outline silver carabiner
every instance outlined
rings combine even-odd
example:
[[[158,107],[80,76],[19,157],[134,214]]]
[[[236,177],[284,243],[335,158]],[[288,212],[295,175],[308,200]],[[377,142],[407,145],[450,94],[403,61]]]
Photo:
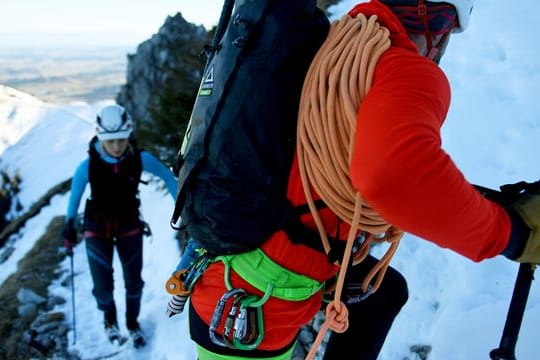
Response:
[[[225,307],[229,299],[238,295],[246,293],[245,290],[238,288],[233,288],[222,295],[217,304],[213,314],[211,320],[209,328],[209,336],[212,342],[217,345],[224,347],[230,347],[232,346],[230,342],[226,337],[222,336],[216,331],[221,321]]]

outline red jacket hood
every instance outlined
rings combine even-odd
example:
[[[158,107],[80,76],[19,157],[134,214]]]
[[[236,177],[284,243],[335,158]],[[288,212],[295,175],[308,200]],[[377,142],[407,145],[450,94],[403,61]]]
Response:
[[[367,3],[361,3],[354,6],[348,13],[348,15],[354,18],[360,13],[364,14],[367,18],[373,15],[376,15],[380,24],[387,28],[390,32],[390,36],[392,45],[418,52],[416,45],[411,41],[403,25],[389,7],[383,4],[378,0],[373,0]]]

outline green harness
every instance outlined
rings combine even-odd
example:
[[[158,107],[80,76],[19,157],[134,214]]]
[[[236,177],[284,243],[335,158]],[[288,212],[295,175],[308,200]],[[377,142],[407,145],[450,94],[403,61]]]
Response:
[[[295,273],[281,266],[268,257],[260,248],[250,252],[234,255],[217,256],[214,260],[219,260],[223,262],[225,266],[225,283],[228,290],[233,289],[230,280],[230,270],[231,268],[241,277],[251,285],[265,294],[261,299],[265,302],[270,296],[289,301],[302,301],[308,299],[322,289],[323,283],[317,281],[306,276]]]
[[[249,357],[236,356],[230,355],[223,355],[214,353],[206,349],[201,346],[196,344],[196,348],[198,355],[198,360],[253,360],[253,358]],[[291,359],[292,354],[294,350],[294,345],[288,351],[283,354],[277,356],[271,357],[259,358],[259,360],[287,360]]]
[[[210,260],[211,262],[222,261],[225,267],[224,280],[227,290],[218,301],[209,326],[209,335],[213,343],[225,347],[246,350],[256,349],[262,341],[264,336],[264,323],[262,307],[271,296],[288,301],[304,301],[323,289],[323,283],[317,281],[306,276],[295,273],[283,267],[272,260],[260,249],[257,249],[249,252],[233,255],[218,256]],[[243,289],[233,287],[230,280],[230,273],[231,269],[252,286],[264,294],[260,297],[248,293]],[[217,331],[225,315],[225,308],[230,308],[225,318],[222,335]]]

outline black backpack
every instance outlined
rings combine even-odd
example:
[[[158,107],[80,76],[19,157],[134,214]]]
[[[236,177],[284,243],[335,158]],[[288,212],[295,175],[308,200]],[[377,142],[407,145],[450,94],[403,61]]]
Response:
[[[211,60],[207,63],[179,159],[179,190],[172,222],[176,224],[180,216],[188,232],[199,244],[213,254],[233,254],[252,250],[258,247],[289,220],[294,210],[286,197],[288,180],[296,145],[296,131],[298,110],[303,81],[312,60],[328,33],[329,21],[313,0],[245,0],[235,2],[235,9]]]

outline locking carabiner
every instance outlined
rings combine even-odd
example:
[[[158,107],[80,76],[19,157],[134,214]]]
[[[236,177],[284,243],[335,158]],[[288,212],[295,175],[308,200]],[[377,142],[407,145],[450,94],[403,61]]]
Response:
[[[212,342],[217,345],[230,348],[235,348],[231,343],[226,337],[221,335],[216,331],[219,326],[221,322],[225,307],[227,303],[231,298],[246,294],[245,290],[238,288],[233,288],[222,295],[217,304],[213,314],[211,320],[209,328],[209,335]]]

